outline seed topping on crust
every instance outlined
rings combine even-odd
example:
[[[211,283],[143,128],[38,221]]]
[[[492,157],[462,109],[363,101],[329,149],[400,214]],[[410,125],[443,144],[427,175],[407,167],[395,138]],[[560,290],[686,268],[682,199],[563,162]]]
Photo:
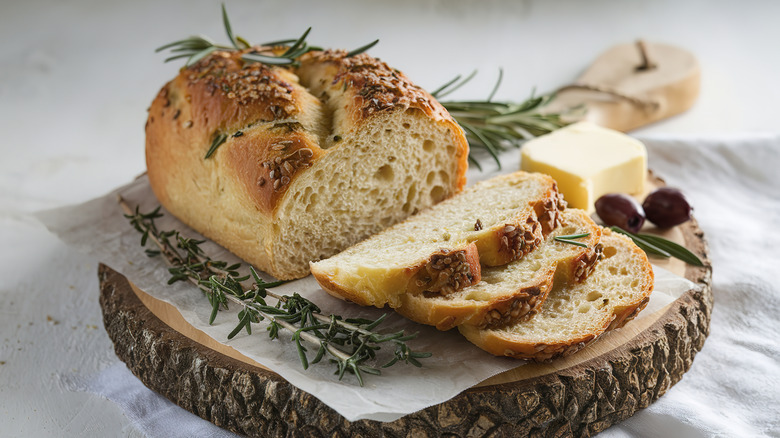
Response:
[[[461,250],[453,252],[434,254],[418,274],[415,282],[416,286],[424,290],[427,295],[433,294],[448,295],[472,284],[474,280],[474,275],[469,264],[466,259],[466,252]]]
[[[542,290],[538,287],[534,286],[524,290],[522,295],[517,297],[510,302],[501,303],[486,313],[479,325],[479,329],[502,327],[529,319],[535,315],[542,303],[540,297]]]
[[[526,221],[525,227],[521,228],[519,226],[511,224],[506,224],[501,231],[500,252],[510,253],[510,260],[516,260],[523,257],[542,243],[541,226],[539,222],[530,216]]]
[[[597,262],[603,258],[603,247],[601,243],[599,243],[576,261],[573,278],[574,282],[578,283],[584,281],[594,270],[597,264]]]
[[[538,219],[541,224],[544,235],[546,235],[556,228],[561,225],[561,212],[565,210],[566,204],[561,194],[557,192],[557,183],[555,187],[556,192],[555,196],[546,200],[542,206],[543,212],[538,215]]]
[[[262,163],[262,167],[268,170],[268,181],[272,184],[274,191],[278,191],[289,185],[292,177],[298,169],[312,166],[311,158],[313,157],[313,151],[308,148],[300,148],[288,155],[284,156],[277,156],[269,160]],[[272,150],[282,150],[292,142],[281,141],[275,144],[285,146],[280,149],[276,149],[272,146]],[[264,177],[260,177],[257,183],[259,187],[263,187],[267,182]]]
[[[212,95],[218,92],[225,96],[228,100],[232,100],[241,105],[245,105],[262,101],[271,103],[268,107],[268,111],[274,120],[288,118],[296,114],[298,110],[293,100],[293,85],[282,80],[273,68],[260,63],[249,63],[242,60],[241,56],[251,50],[261,50],[256,48],[230,52],[218,51],[187,68],[187,78],[191,84],[205,83],[208,92]]]
[[[331,84],[340,87],[345,91],[349,89],[357,89],[356,98],[361,100],[363,116],[367,116],[373,113],[414,106],[422,109],[427,112],[445,114],[445,110],[420,87],[414,84],[402,73],[378,59],[365,54],[347,57],[347,52],[343,50],[327,50],[313,55],[318,62],[330,62],[339,66],[339,70]]]

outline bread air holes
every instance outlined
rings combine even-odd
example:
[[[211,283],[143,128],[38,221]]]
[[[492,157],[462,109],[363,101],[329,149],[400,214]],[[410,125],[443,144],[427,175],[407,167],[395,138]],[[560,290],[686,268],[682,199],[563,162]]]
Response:
[[[410,185],[407,195],[407,202],[409,203],[413,201],[416,197],[417,193],[417,189],[416,184],[414,184],[414,183]]]
[[[602,253],[605,259],[613,256],[617,254],[617,250],[615,247],[609,246],[604,248]]]
[[[436,172],[432,171],[428,173],[426,178],[426,182],[428,185],[432,185],[436,177]]]
[[[425,139],[422,145],[424,151],[428,152],[432,152],[434,149],[435,144],[434,143],[432,140],[428,139]]]
[[[592,302],[597,300],[602,297],[602,294],[600,292],[596,291],[593,291],[589,292],[586,298],[587,301]]]
[[[374,178],[380,181],[387,182],[393,181],[394,173],[392,166],[388,164],[385,164],[378,169],[374,174]]]
[[[316,193],[312,193],[306,206],[305,211],[309,214],[317,203],[318,199],[318,194]]]
[[[411,184],[407,193],[406,201],[401,209],[406,213],[410,213],[411,206],[416,197],[417,193],[417,188],[415,183]]]
[[[445,189],[441,186],[437,185],[432,188],[430,192],[430,195],[432,202],[437,203],[443,199],[445,195]]]

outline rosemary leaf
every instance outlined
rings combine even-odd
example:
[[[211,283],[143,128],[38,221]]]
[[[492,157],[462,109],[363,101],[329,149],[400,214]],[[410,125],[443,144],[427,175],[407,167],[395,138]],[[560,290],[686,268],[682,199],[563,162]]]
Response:
[[[492,91],[488,97],[486,102],[491,102],[499,88],[503,78],[503,70],[501,67],[499,70],[499,75],[496,83]]]
[[[212,312],[209,319],[209,325],[213,324],[214,320],[215,320],[219,310],[219,306],[220,302],[213,297],[213,295],[210,295],[209,298],[212,302],[211,301],[212,307]]]
[[[372,42],[353,50],[348,52],[345,57],[351,57],[365,52],[373,47],[377,44],[379,43],[379,39],[377,39]]]
[[[212,143],[204,158],[207,159],[211,157],[216,151],[218,147],[222,145],[227,139],[227,135],[220,133],[216,134]]]
[[[244,313],[240,319],[239,324],[228,334],[227,339],[232,339],[243,329],[245,325],[249,323],[248,313]]]
[[[306,355],[306,349],[301,343],[300,335],[302,334],[300,328],[298,331],[294,332],[293,336],[293,340],[295,341],[299,358],[301,362],[304,369],[308,369],[309,364],[308,359]]]
[[[587,244],[580,242],[579,242],[572,240],[565,239],[558,237],[556,237],[553,239],[559,242],[565,243],[581,247],[587,248],[588,246]]]
[[[452,80],[432,93],[431,94],[437,99],[441,98],[448,95],[457,90],[467,83],[476,76],[478,70],[474,70],[468,76],[458,83],[458,79],[462,76],[458,75],[454,80]]]
[[[281,55],[283,57],[287,57],[291,54],[296,52],[301,46],[305,44],[304,42],[306,38],[310,32],[312,28],[310,26],[299,38],[299,39],[294,42],[293,45],[288,48],[286,52]]]
[[[248,53],[241,56],[244,61],[256,62],[268,65],[290,65],[295,63],[295,59],[272,56],[264,55],[257,53]]]
[[[165,63],[178,59],[185,58],[189,58],[193,56],[193,54],[188,52],[188,53],[181,54],[169,57],[164,60]]]
[[[695,266],[704,266],[704,264],[698,256],[682,246],[676,243],[655,235],[645,234],[638,234],[632,233],[615,226],[609,228],[614,231],[628,236],[642,249],[647,253],[666,258],[673,257]]]
[[[586,237],[590,236],[590,233],[579,233],[581,234],[564,235],[560,236],[556,236],[555,239],[563,239],[568,240]]]
[[[217,50],[217,47],[212,47],[207,48],[192,55],[188,60],[185,65],[186,66],[193,65],[213,52]]]
[[[236,49],[240,49],[239,45],[233,33],[232,29],[224,3],[223,2],[221,6],[222,12],[223,22],[228,38],[232,44]]]
[[[279,40],[268,42],[263,43],[260,45],[270,47],[285,46],[293,43],[297,41],[297,39],[285,39],[283,40]]]
[[[653,244],[657,247],[661,248],[672,256],[694,266],[704,266],[703,262],[693,253],[684,247],[676,243],[655,235],[645,234],[639,234],[638,236],[647,241]]]
[[[204,48],[214,44],[205,37],[198,36],[194,36],[188,38],[172,42],[159,47],[154,51],[157,53],[172,47],[181,46],[191,46],[198,43],[200,41],[206,43]]]

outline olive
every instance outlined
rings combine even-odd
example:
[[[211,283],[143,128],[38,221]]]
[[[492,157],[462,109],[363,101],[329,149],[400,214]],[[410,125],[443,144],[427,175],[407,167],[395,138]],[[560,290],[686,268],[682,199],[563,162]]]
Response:
[[[639,232],[645,220],[645,214],[641,205],[633,198],[625,194],[614,193],[604,195],[597,199],[595,203],[596,212],[605,224],[609,226],[616,226],[633,233]]]
[[[643,203],[643,207],[645,211],[647,219],[659,227],[664,228],[675,226],[690,220],[692,208],[686,198],[679,189],[664,187],[654,191],[647,196]]]

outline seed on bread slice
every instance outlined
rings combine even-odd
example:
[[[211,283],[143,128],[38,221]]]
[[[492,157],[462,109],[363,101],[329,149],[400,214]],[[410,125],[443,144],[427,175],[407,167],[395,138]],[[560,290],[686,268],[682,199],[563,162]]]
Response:
[[[529,318],[538,311],[556,281],[562,283],[583,281],[594,268],[601,253],[600,241],[602,230],[583,210],[567,209],[561,215],[562,224],[552,232],[541,246],[521,259],[500,267],[482,268],[482,281],[452,294],[443,295],[422,293],[408,293],[401,296],[401,305],[395,310],[413,321],[435,326],[441,330],[447,330],[464,323],[482,328],[496,327]],[[576,234],[589,234],[576,240],[587,247],[557,241],[556,237]]]
[[[459,325],[460,332],[473,343],[492,354],[539,361],[545,361],[572,354],[592,342],[605,332],[622,326],[637,315],[647,305],[653,286],[654,275],[646,254],[628,238],[605,229],[602,234],[603,258],[590,276],[582,283],[556,284],[542,305],[540,311],[533,318],[501,328],[485,329],[469,325]]]
[[[537,247],[560,222],[560,213],[565,207],[554,180],[546,175],[522,172],[517,172],[478,183],[456,196],[440,203],[330,258],[311,264],[311,272],[324,289],[335,296],[365,305],[397,307],[400,303],[399,295],[408,292],[446,294],[453,293],[480,280],[481,265],[504,264],[520,258]],[[478,252],[478,258],[471,257]]]

